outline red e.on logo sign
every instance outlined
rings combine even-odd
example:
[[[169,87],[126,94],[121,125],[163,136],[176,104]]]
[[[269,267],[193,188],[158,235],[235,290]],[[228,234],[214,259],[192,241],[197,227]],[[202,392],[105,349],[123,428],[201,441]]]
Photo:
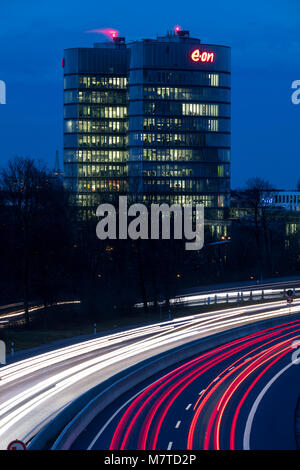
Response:
[[[215,55],[213,52],[201,51],[199,49],[195,49],[191,54],[190,57],[193,62],[212,63],[215,61]]]

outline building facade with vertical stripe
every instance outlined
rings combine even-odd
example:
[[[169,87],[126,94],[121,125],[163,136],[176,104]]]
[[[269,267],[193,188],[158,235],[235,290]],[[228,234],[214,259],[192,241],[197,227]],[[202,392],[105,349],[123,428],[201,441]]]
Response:
[[[203,203],[206,208],[206,216],[212,221],[222,221],[230,199],[230,107],[231,77],[230,48],[225,46],[204,44],[198,38],[191,38],[188,31],[175,31],[156,39],[145,39],[126,44],[122,38],[116,38],[109,43],[95,44],[94,48],[66,49],[64,60],[65,98],[64,124],[65,128],[64,153],[65,181],[74,196],[74,201],[90,216],[94,214],[99,203],[113,201],[117,195],[128,194],[131,199],[146,203],[159,202],[186,204]]]

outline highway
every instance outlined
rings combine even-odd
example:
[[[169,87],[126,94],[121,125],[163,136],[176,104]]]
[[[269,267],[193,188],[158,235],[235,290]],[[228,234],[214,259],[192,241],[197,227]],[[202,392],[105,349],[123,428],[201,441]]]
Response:
[[[296,295],[300,293],[300,279],[286,279],[284,280],[270,280],[257,284],[253,281],[249,283],[245,282],[240,284],[239,283],[229,284],[222,286],[213,286],[201,288],[196,288],[190,289],[175,297],[170,299],[170,305],[173,306],[179,305],[192,306],[197,306],[215,303],[235,303],[241,301],[248,301],[254,300],[283,298],[287,289],[292,289]],[[137,303],[136,308],[143,308],[143,303]],[[153,305],[153,302],[148,302],[149,306]]]
[[[0,306],[0,327],[6,327],[8,324],[12,325],[24,323],[25,319],[25,315],[24,304],[21,302],[12,304]],[[31,314],[42,310],[46,307],[42,304],[37,302],[30,302],[30,305],[28,309],[29,314]],[[80,304],[80,300],[73,300],[69,301],[59,301],[52,305],[60,306],[62,305],[75,304]]]
[[[255,450],[296,449],[295,434],[295,410],[300,392],[300,366],[296,360],[300,354],[300,349],[295,349],[295,343],[300,337],[300,320],[286,322],[215,348],[175,367],[133,389],[96,417],[74,443],[71,449],[149,450],[223,450],[250,449]]]
[[[300,310],[300,301],[296,299],[292,307],[287,307],[285,301],[281,301],[215,311],[203,314],[180,318],[172,321],[164,322],[114,333],[46,352],[0,368],[0,448],[4,450],[12,439],[20,439],[27,442],[52,418],[62,409],[81,394],[120,371],[147,358],[190,341],[228,329],[265,319],[297,314]]]
[[[215,286],[207,286],[203,288],[196,288],[190,289],[170,300],[170,305],[180,305],[178,304],[193,306],[206,305],[209,297],[211,303],[237,302],[237,299],[244,300],[249,300],[252,294],[252,300],[260,300],[263,294],[265,299],[269,299],[282,298],[284,294],[284,289],[294,289],[296,293],[300,293],[300,279],[288,278],[287,279],[269,280],[256,284],[255,281],[231,284],[217,287]],[[24,304],[21,302],[0,306],[0,328],[13,324],[23,323],[25,318]],[[29,313],[37,316],[37,312],[41,311],[46,307],[38,301],[31,301],[29,308]],[[54,305],[80,304],[80,300],[70,300],[68,301],[58,301]],[[137,303],[136,307],[143,308],[143,303]],[[149,306],[153,303],[149,301]]]

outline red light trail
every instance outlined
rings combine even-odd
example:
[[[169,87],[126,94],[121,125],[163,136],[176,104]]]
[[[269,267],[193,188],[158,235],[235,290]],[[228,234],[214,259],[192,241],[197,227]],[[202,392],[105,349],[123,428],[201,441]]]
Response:
[[[172,415],[173,406],[191,386],[198,387],[198,382],[207,373],[218,374],[208,384],[196,401],[188,429],[185,448],[189,450],[206,449],[236,448],[236,428],[240,415],[241,410],[252,390],[256,390],[266,373],[272,372],[274,367],[292,351],[292,344],[300,335],[300,321],[293,321],[252,334],[218,347],[191,360],[178,367],[153,383],[141,392],[131,403],[119,419],[111,440],[110,450],[135,448],[139,450],[156,450],[161,449],[161,440],[164,436],[166,420]],[[226,423],[223,421],[226,413]]]

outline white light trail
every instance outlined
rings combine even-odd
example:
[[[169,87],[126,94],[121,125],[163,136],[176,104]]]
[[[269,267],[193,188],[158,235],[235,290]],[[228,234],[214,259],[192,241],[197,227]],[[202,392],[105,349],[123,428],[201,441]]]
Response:
[[[105,369],[120,363],[145,352],[153,351],[153,356],[164,347],[171,348],[174,343],[183,342],[214,333],[215,331],[264,319],[294,313],[299,311],[300,301],[296,300],[293,306],[283,307],[283,301],[240,308],[236,308],[179,318],[172,321],[154,324],[108,335],[66,347],[30,358],[4,367],[0,369],[0,389],[7,384],[22,381],[28,376],[28,382],[24,391],[17,393],[1,403],[0,408],[0,437],[20,420],[43,405],[48,400],[55,400],[55,396],[87,377],[96,374]],[[81,361],[75,365],[68,365],[59,372],[49,369],[49,376],[32,385],[32,381],[36,381],[35,373],[60,363],[64,367],[64,362],[81,357]],[[92,358],[83,355],[95,352],[96,356]],[[113,350],[105,351],[109,346],[114,346]],[[128,345],[128,341],[135,341]]]

